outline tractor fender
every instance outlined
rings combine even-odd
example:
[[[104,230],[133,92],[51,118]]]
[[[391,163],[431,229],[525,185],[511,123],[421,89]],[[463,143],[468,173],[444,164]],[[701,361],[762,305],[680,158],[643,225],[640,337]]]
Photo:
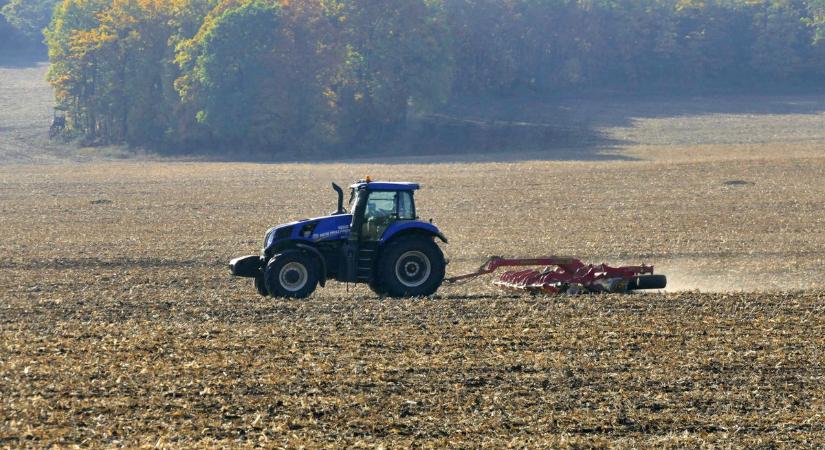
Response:
[[[309,245],[311,248],[312,240],[302,237],[289,237],[289,238],[277,240],[274,241],[264,248],[264,252],[267,257],[275,253],[284,249],[292,248],[299,244]]]
[[[444,234],[434,225],[430,223],[418,221],[411,221],[409,222],[398,222],[394,223],[384,232],[379,241],[380,244],[383,245],[398,236],[413,233],[422,233],[439,239],[446,244],[448,240]]]

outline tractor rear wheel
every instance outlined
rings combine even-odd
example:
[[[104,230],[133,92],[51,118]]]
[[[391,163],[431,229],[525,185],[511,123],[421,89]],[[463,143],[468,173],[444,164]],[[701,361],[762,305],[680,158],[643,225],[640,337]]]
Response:
[[[312,294],[317,286],[319,275],[316,261],[310,256],[298,250],[288,250],[280,254],[273,256],[264,270],[264,283],[269,294],[274,297],[299,298],[305,298]]]
[[[372,280],[374,281],[370,281],[368,285],[370,289],[371,290],[377,295],[381,297],[385,296],[386,292],[383,288],[382,284],[377,280]]]
[[[431,238],[420,236],[401,237],[390,242],[384,250],[379,262],[376,273],[377,277],[376,283],[379,289],[385,294],[392,297],[404,297],[427,296],[435,293],[443,281],[445,272],[445,263],[442,251]]]

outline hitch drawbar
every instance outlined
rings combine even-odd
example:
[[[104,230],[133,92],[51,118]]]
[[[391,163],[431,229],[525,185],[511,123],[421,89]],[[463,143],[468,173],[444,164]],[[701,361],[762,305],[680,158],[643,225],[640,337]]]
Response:
[[[484,275],[493,273],[500,267],[544,266],[541,270],[531,269],[504,272],[493,284],[508,289],[550,294],[576,294],[594,292],[607,292],[616,293],[647,289],[663,289],[667,285],[666,275],[654,274],[654,267],[650,265],[612,267],[605,264],[596,265],[586,264],[576,258],[568,257],[550,256],[534,258],[505,258],[498,256],[492,256],[473,273],[444,279],[446,284],[457,284]]]

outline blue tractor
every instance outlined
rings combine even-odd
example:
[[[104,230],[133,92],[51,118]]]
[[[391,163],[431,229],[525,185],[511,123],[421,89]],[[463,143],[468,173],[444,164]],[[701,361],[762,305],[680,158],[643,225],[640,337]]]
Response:
[[[349,213],[344,207],[344,192],[337,184],[331,184],[338,196],[338,209],[329,216],[301,220],[272,227],[266,233],[261,254],[236,258],[230,261],[231,275],[253,278],[255,287],[261,296],[304,298],[312,294],[319,283],[323,287],[328,279],[344,282],[365,283],[377,294],[395,297],[427,296],[436,292],[444,279],[446,261],[435,239],[447,243],[447,238],[431,223],[417,219],[413,193],[420,187],[417,183],[397,182],[373,182],[368,178],[350,185]]]

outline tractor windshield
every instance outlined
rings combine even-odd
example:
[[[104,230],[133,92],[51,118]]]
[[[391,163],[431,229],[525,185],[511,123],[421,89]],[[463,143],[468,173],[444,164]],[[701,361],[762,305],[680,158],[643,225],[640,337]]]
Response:
[[[373,241],[379,239],[390,224],[397,220],[411,220],[415,218],[414,210],[411,193],[407,191],[371,191],[366,201],[364,213],[363,226],[361,233],[364,239]]]
[[[350,191],[349,208],[351,214],[354,214],[358,196],[356,191],[355,189],[351,189]]]

